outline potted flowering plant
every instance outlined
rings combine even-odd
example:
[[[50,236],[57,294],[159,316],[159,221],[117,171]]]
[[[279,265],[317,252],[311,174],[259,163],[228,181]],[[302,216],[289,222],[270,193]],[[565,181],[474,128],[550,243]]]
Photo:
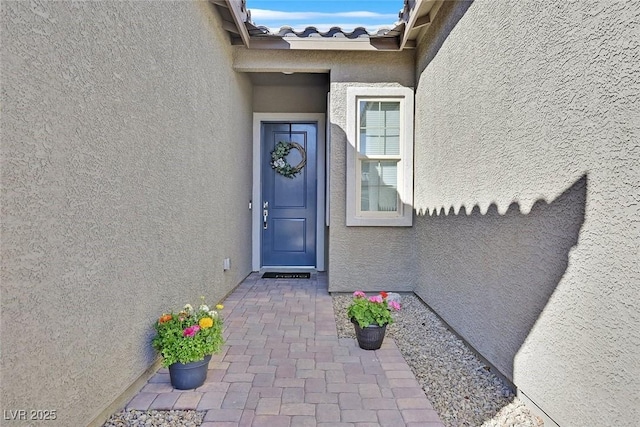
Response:
[[[210,309],[204,302],[204,297],[202,297],[202,303],[196,311],[189,303],[178,313],[163,314],[155,324],[156,335],[153,339],[152,346],[163,356],[163,366],[169,367],[171,382],[174,387],[180,389],[193,389],[203,384],[206,376],[209,361],[212,354],[219,352],[224,342],[222,335],[223,329],[223,321],[218,311]],[[217,305],[216,310],[223,310],[223,305]]]
[[[385,292],[381,292],[377,295],[369,297],[362,291],[356,291],[353,295],[353,300],[347,310],[347,314],[354,326],[359,346],[364,349],[369,350],[375,350],[380,348],[382,344],[386,330],[387,325],[393,323],[393,318],[391,314],[391,309],[396,311],[400,309],[400,304],[396,301],[388,301],[388,294]]]

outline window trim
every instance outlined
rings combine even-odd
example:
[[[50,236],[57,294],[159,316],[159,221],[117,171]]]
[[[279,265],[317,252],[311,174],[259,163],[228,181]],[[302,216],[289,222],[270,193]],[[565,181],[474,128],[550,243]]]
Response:
[[[414,94],[412,88],[402,87],[348,87],[347,92],[347,131],[346,206],[346,226],[412,226],[413,214],[413,136]],[[400,156],[392,156],[394,160],[399,157],[397,190],[399,197],[398,211],[392,212],[360,211],[360,186],[359,179],[362,160],[366,160],[367,156],[361,156],[358,151],[359,131],[359,104],[361,100],[400,102]],[[372,159],[382,159],[389,156],[371,156]]]

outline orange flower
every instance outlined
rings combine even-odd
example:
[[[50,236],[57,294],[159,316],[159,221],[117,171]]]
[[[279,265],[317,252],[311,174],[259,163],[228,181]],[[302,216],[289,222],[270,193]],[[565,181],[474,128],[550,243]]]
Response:
[[[171,314],[164,314],[166,315],[161,316],[159,320],[159,323],[165,323],[173,319]]]
[[[383,291],[381,291],[380,294],[381,295],[383,299],[387,299],[388,295],[388,293]]]
[[[214,322],[212,318],[206,317],[203,318],[199,320],[199,326],[203,329],[207,329],[212,327]]]

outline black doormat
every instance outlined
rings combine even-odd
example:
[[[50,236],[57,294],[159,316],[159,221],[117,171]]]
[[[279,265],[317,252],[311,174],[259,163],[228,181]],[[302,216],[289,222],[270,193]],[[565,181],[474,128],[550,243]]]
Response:
[[[311,275],[310,273],[282,272],[265,272],[262,276],[262,278],[288,279],[309,279]]]

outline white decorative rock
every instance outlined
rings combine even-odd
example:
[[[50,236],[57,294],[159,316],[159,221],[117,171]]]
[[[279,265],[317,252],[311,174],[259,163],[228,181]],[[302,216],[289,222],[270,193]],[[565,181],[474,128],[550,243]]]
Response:
[[[391,292],[389,294],[388,292],[387,300],[388,302],[395,301],[399,303],[401,303],[401,295],[397,293]]]

